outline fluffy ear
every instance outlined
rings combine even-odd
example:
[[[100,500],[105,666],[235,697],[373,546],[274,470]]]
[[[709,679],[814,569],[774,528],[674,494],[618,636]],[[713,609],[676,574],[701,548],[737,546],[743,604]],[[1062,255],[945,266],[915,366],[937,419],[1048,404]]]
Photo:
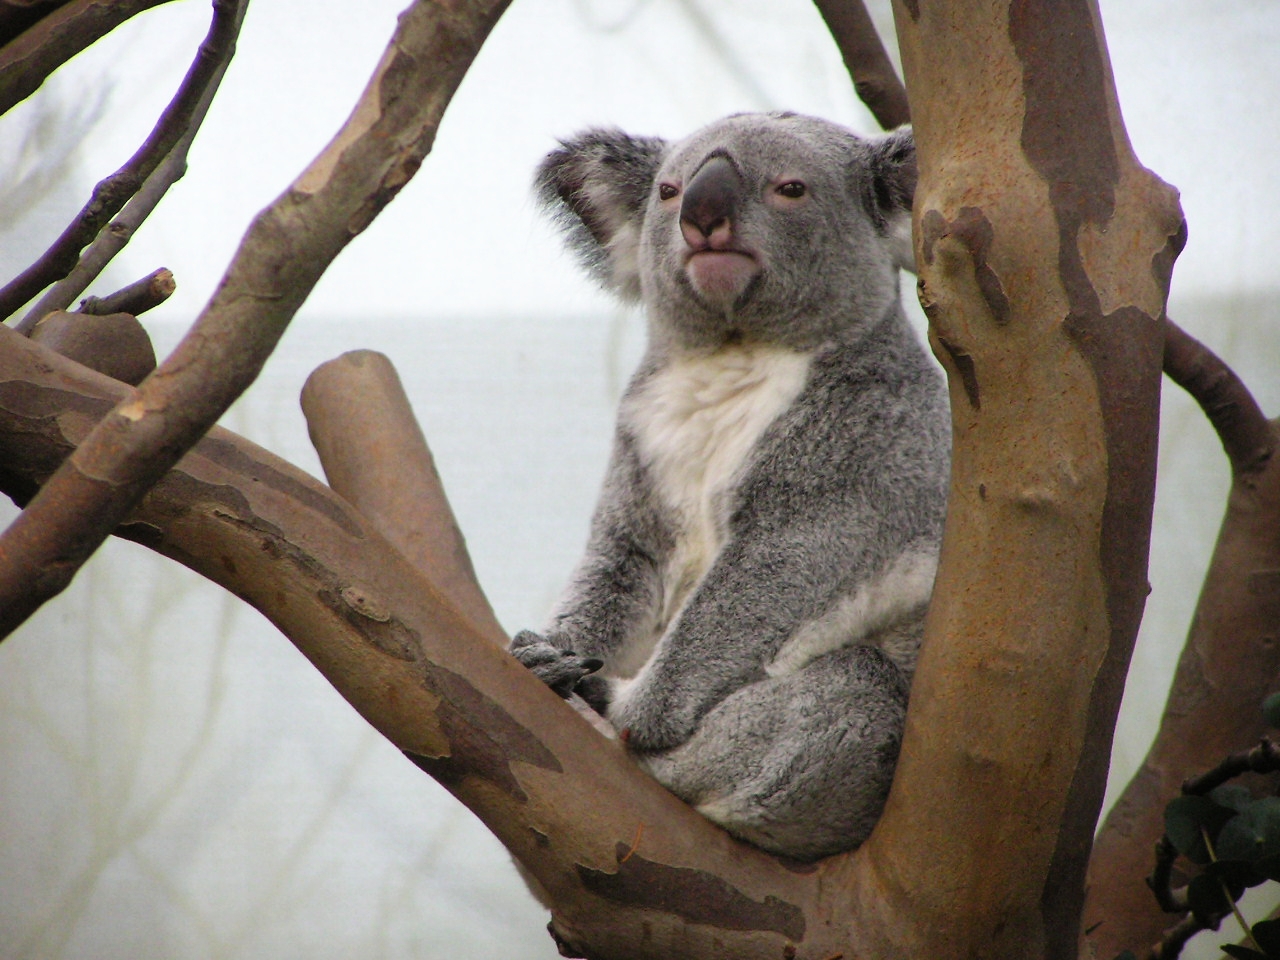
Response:
[[[865,199],[870,215],[887,239],[898,267],[915,272],[915,265],[911,234],[911,210],[918,174],[912,128],[904,126],[870,142],[868,158],[869,170]]]
[[[566,229],[568,244],[592,274],[607,287],[627,299],[640,298],[638,251],[643,213],[667,144],[663,139],[631,136],[615,129],[592,129],[564,142],[543,160],[534,179],[538,199]]]

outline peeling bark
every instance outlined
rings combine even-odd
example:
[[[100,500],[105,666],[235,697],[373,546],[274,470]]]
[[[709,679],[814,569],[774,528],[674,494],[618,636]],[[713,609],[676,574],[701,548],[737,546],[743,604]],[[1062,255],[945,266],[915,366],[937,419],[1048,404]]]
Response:
[[[961,7],[922,0],[895,8],[919,156],[920,178],[915,200],[920,288],[937,354],[951,376],[955,445],[947,533],[897,777],[884,817],[867,846],[873,872],[859,876],[861,904],[879,912],[873,956],[1074,957],[1089,846],[1103,788],[1115,715],[1145,593],[1145,554],[1150,522],[1165,286],[1150,267],[1182,228],[1175,195],[1133,158],[1121,124],[1096,13],[1088,3]]]

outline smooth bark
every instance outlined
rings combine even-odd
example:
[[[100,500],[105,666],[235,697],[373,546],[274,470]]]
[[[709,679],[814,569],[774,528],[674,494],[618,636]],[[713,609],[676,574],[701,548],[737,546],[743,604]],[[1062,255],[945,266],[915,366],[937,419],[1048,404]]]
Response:
[[[952,4],[905,0],[894,7],[921,168],[914,209],[920,287],[936,352],[949,373],[955,434],[951,497],[942,559],[895,785],[884,816],[866,848],[871,870],[859,876],[862,907],[878,915],[870,956],[1074,957],[1090,840],[1100,804],[1116,710],[1146,591],[1145,567],[1154,479],[1162,317],[1168,277],[1184,229],[1174,193],[1133,159],[1121,121],[1096,11],[1087,3]]]

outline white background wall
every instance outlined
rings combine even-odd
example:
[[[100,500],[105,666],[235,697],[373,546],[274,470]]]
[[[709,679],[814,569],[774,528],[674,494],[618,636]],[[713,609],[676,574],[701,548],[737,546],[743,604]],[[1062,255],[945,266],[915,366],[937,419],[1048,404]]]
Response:
[[[0,647],[0,958],[554,957],[543,913],[522,890],[501,849],[467,812],[377,737],[261,617],[191,574],[128,543],[109,544],[67,592]],[[804,0],[515,0],[454,100],[433,152],[414,181],[324,277],[254,388],[224,423],[316,473],[295,397],[311,368],[346,349],[368,347],[389,353],[407,384],[495,609],[509,630],[539,623],[580,547],[607,446],[611,408],[643,336],[638,318],[614,306],[580,277],[528,200],[529,172],[557,137],[594,123],[675,137],[730,111],[785,106],[872,130],[817,16]],[[1209,5],[1189,0],[1116,0],[1103,11],[1124,114],[1139,158],[1181,189],[1192,237],[1175,273],[1171,314],[1236,365],[1271,414],[1280,412],[1280,309],[1276,305],[1274,188],[1280,133],[1273,111],[1280,85],[1280,13],[1271,0]],[[191,170],[127,250],[100,294],[163,265],[175,270],[179,293],[145,320],[163,354],[207,299],[250,217],[289,183],[344,120],[393,27],[400,0],[293,3],[253,0],[235,62],[191,155]],[[0,191],[0,265],[7,275],[48,244],[96,181],[130,155],[177,84],[207,24],[208,4],[183,0],[144,15],[57,75],[41,97],[66,129],[74,112],[102,108],[60,191],[24,213]],[[1202,417],[1173,387],[1166,395],[1150,600],[1117,739],[1112,781],[1123,784],[1152,735],[1221,512],[1228,470]],[[15,170],[39,101],[0,119],[0,169]],[[886,8],[875,7],[884,34],[892,36]]]

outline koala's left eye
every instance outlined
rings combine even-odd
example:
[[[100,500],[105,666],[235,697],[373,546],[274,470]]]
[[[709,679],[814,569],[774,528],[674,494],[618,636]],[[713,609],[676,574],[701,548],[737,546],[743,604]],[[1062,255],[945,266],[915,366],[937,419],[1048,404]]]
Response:
[[[673,184],[669,183],[660,183],[658,190],[659,199],[664,201],[672,199],[679,194],[679,188]]]
[[[804,183],[800,181],[789,181],[779,185],[775,191],[782,196],[791,199],[797,199],[803,197],[806,193],[806,187]]]

